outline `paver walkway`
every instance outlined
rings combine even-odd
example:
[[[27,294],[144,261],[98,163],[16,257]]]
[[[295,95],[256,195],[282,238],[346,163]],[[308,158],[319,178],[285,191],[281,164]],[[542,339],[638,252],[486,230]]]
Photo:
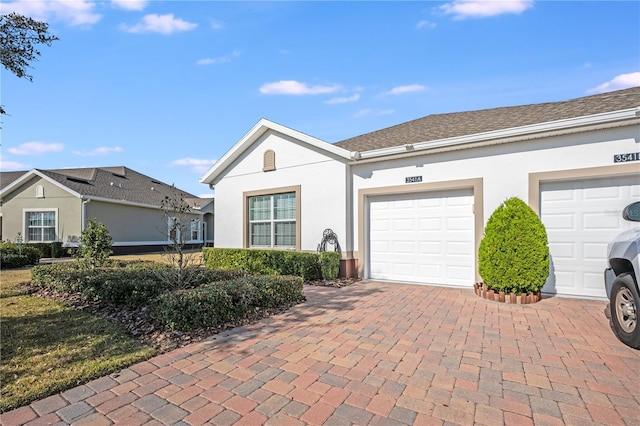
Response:
[[[124,425],[148,424],[285,425],[413,424],[560,425],[640,425],[640,352],[622,345],[614,336],[603,313],[606,303],[601,301],[550,298],[529,306],[501,304],[477,298],[472,291],[437,287],[363,282],[341,289],[305,286],[308,301],[280,315],[153,358],[111,375],[1,415],[1,425],[29,424]]]

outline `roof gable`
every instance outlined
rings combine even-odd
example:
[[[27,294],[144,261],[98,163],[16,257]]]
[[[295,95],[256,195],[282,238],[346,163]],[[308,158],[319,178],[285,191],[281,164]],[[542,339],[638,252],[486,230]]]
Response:
[[[303,144],[317,149],[333,156],[344,159],[347,162],[350,158],[350,152],[342,148],[265,119],[262,119],[247,133],[208,170],[199,182],[211,185],[215,183],[217,178],[237,159],[265,134],[267,131],[274,131],[282,134],[299,141]]]
[[[361,152],[379,150],[424,142],[436,141],[473,135],[494,132],[552,122],[572,119],[640,107],[640,86],[623,90],[558,102],[496,108],[482,110],[431,115],[338,142],[335,145],[350,151]]]

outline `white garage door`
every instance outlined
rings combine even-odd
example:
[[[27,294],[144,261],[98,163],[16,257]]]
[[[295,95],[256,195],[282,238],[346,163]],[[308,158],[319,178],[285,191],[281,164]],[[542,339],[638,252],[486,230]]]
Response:
[[[541,185],[541,218],[547,229],[552,260],[552,273],[542,292],[573,296],[606,297],[602,273],[607,266],[606,254],[607,244],[619,233],[636,225],[622,219],[621,211],[627,204],[640,199],[640,175],[636,176],[548,183]]]
[[[374,279],[471,287],[475,276],[473,190],[452,191],[372,197],[369,202],[369,225],[368,276]]]

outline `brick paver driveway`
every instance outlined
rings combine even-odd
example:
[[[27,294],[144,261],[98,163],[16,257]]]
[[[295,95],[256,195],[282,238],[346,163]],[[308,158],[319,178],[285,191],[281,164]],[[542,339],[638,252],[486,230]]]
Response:
[[[548,424],[640,424],[640,353],[617,342],[604,315],[605,301],[548,298],[534,305],[506,305],[479,299],[469,290],[369,282],[363,282],[344,288],[304,287],[309,301],[284,313],[171,352],[119,372],[2,415],[1,425],[27,423],[67,423],[91,425],[124,424],[217,424],[276,425],[315,424],[338,425],[359,424]]]

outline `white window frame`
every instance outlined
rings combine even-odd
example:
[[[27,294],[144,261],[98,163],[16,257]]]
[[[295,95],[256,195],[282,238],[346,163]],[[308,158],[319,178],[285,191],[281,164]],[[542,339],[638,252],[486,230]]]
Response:
[[[22,228],[23,232],[23,240],[25,243],[30,242],[42,242],[47,243],[52,242],[59,241],[59,208],[24,208],[22,216],[23,220],[23,224]],[[29,240],[29,226],[28,215],[31,213],[54,213],[55,218],[54,229],[54,240]],[[42,229],[46,228],[43,225]],[[44,238],[44,231],[43,236]]]
[[[189,233],[190,231],[190,242],[195,242],[200,241],[202,240],[201,236],[202,230],[202,221],[199,219],[191,219]],[[194,234],[194,228],[196,233],[196,238],[193,238]]]
[[[184,239],[183,243],[189,243],[198,242],[202,240],[202,222],[199,218],[190,219],[189,228],[187,238]],[[171,228],[173,223],[177,218],[173,217],[167,217],[167,241],[171,243]],[[176,228],[177,236],[177,241],[180,241],[181,231],[180,233],[180,228]],[[197,234],[195,239],[192,238],[194,229],[196,228]]]
[[[290,250],[300,250],[301,234],[301,202],[300,185],[290,187],[278,188],[267,190],[253,191],[243,193],[245,206],[244,211],[245,218],[244,223],[244,242],[246,248],[260,248]],[[279,195],[292,194],[294,197],[295,209],[294,218],[280,219],[274,219],[274,197]],[[256,197],[269,197],[270,205],[270,218],[265,220],[250,220],[250,199]],[[295,243],[292,245],[276,245],[275,234],[275,227],[277,223],[293,223],[295,235],[294,238]],[[259,245],[253,244],[252,237],[252,225],[258,223],[270,223],[270,244],[266,245]]]

